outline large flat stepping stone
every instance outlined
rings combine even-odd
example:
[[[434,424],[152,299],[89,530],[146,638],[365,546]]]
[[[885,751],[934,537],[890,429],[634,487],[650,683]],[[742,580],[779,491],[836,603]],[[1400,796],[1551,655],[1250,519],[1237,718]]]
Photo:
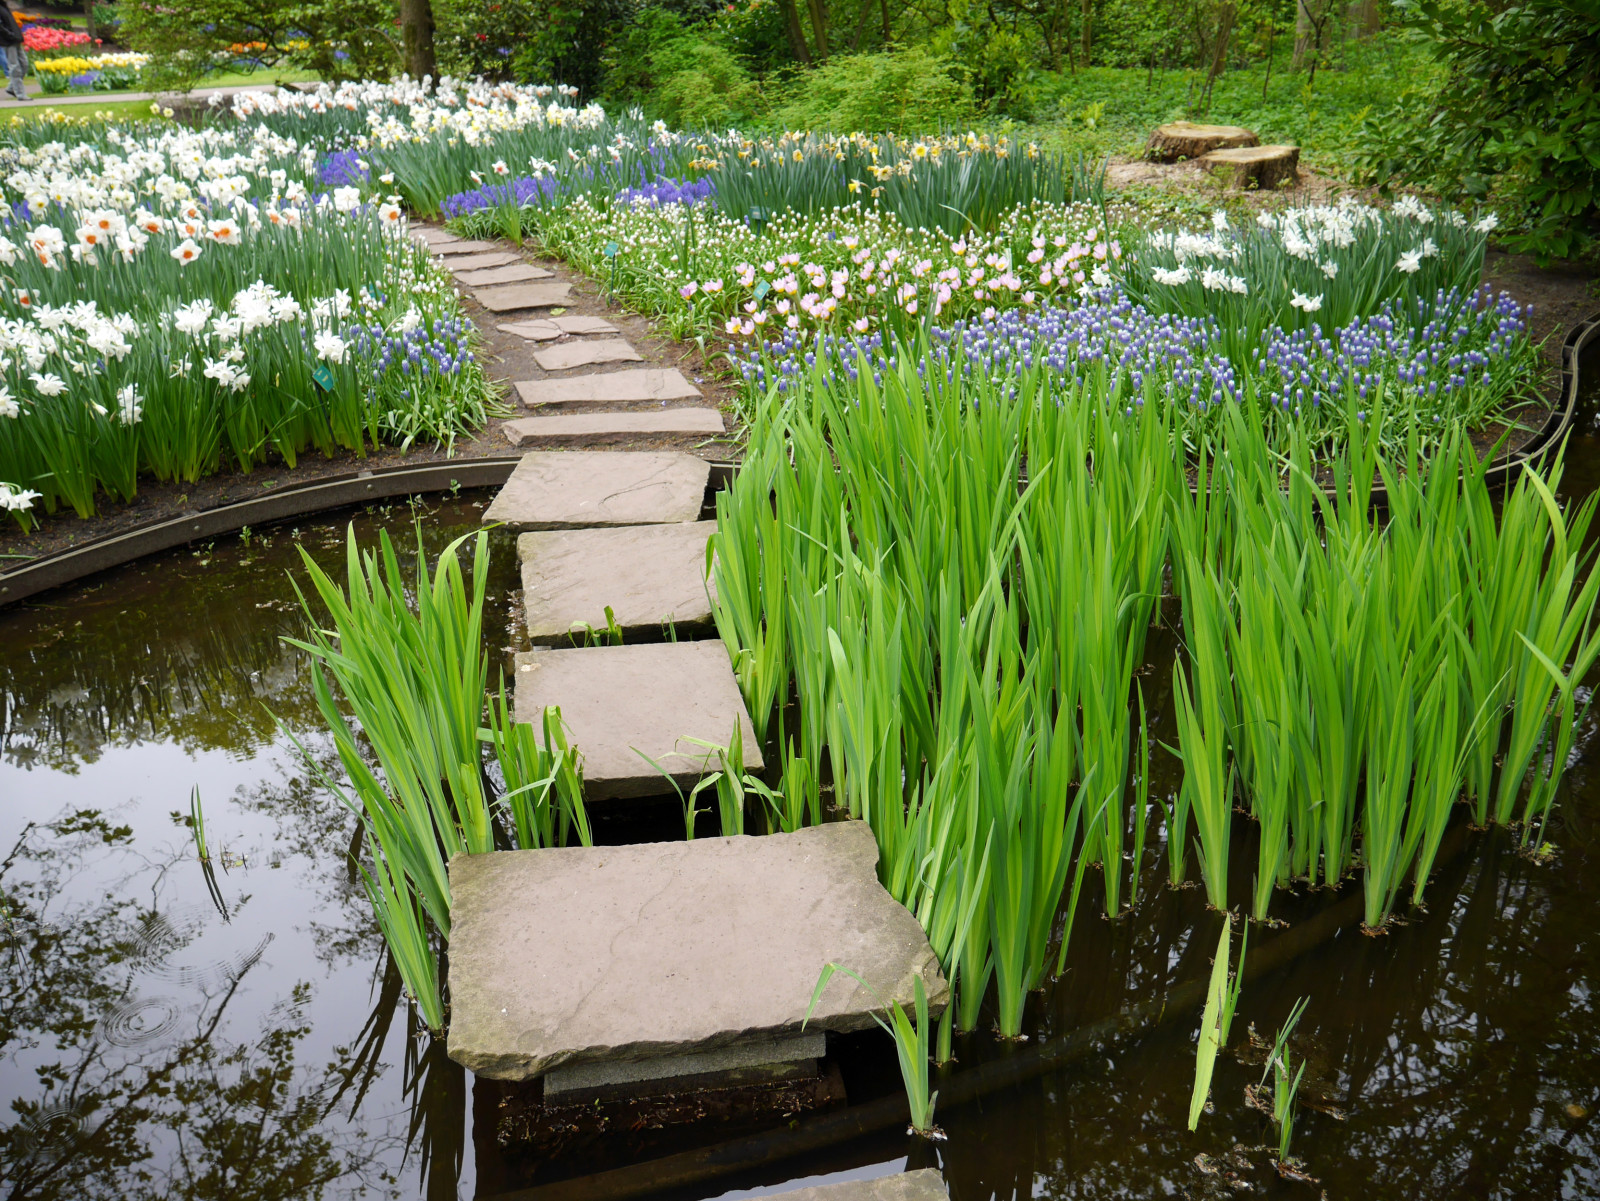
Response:
[[[503,523],[517,531],[690,522],[699,520],[711,469],[706,460],[681,452],[576,451],[533,452],[524,456],[485,513],[483,521]]]
[[[562,380],[518,381],[515,386],[524,404],[529,407],[548,407],[588,403],[627,403],[701,398],[702,392],[675,369],[627,369],[625,370]]]
[[[451,256],[474,255],[490,252],[504,252],[504,247],[497,243],[478,240],[457,240],[450,242],[441,242],[433,247],[433,251],[436,256]],[[447,265],[454,267],[455,263],[447,263]]]
[[[624,440],[653,435],[720,435],[726,431],[720,411],[699,407],[684,407],[642,412],[601,412],[565,414],[509,420],[502,425],[502,431],[513,447],[535,447],[543,445],[557,445],[576,440],[593,443]]]
[[[807,1201],[948,1201],[949,1194],[939,1169],[925,1168],[866,1180],[849,1180],[776,1194],[766,1194],[752,1201]]]
[[[475,290],[474,297],[481,305],[493,312],[501,312],[568,304],[571,299],[571,285],[564,282],[544,282],[500,286]]]
[[[412,225],[409,230],[410,236],[428,246],[442,246],[463,241],[458,234],[443,229]]]
[[[1185,121],[1179,121],[1160,126],[1152,133],[1147,146],[1147,157],[1157,162],[1174,162],[1180,159],[1196,159],[1216,149],[1238,147],[1253,147],[1259,144],[1258,136],[1244,127],[1201,124]]]
[[[455,260],[442,260],[445,266],[458,273],[481,270],[515,264],[521,262],[520,256],[507,251],[497,250],[491,253],[474,254]]]
[[[554,273],[547,269],[524,263],[516,263],[500,267],[469,271],[456,271],[456,279],[464,286],[475,287],[514,283],[553,278]]]
[[[884,1000],[913,1004],[915,979],[921,978],[935,1013],[948,1002],[948,989],[919,923],[878,883],[876,840],[865,823],[851,820],[780,834],[606,847],[573,847],[454,856],[450,864],[452,926],[448,984],[452,1000],[449,1057],[485,1077],[523,1081],[564,1066],[683,1055],[798,1033],[819,974],[832,961],[856,970],[878,995],[840,974],[823,994],[806,1030],[850,1031],[867,1028]],[[923,1193],[888,1194],[895,1201],[922,1201]],[[544,657],[585,652],[542,652]]]
[[[526,533],[517,538],[529,638],[536,645],[565,645],[571,633],[585,624],[603,630],[608,605],[626,640],[631,642],[641,634],[656,635],[670,622],[679,636],[708,629],[713,621],[704,567],[708,539],[715,531],[715,522],[683,522],[670,524]]]
[[[599,341],[570,343],[534,352],[534,359],[543,370],[560,371],[617,362],[643,362],[643,357],[628,343],[620,338]]]
[[[720,757],[690,738],[729,748],[737,724],[742,735],[744,768],[760,772],[764,763],[725,647],[720,640],[545,650],[516,655],[515,720],[537,724],[545,707],[558,705],[583,764],[584,796],[590,801],[657,796],[672,792],[663,770],[687,792],[703,775],[721,769]]]

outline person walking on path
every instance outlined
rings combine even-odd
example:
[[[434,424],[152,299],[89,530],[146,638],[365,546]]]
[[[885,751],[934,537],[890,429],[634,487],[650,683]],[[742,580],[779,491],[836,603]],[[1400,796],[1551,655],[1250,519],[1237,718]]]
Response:
[[[7,92],[19,101],[28,99],[25,88],[26,63],[23,32],[5,0],[0,0],[0,46],[4,50],[7,72]]]

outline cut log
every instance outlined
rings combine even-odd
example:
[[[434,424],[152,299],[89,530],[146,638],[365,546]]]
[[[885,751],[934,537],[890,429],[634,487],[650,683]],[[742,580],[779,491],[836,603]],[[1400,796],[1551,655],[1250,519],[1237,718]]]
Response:
[[[1246,190],[1273,190],[1285,186],[1291,186],[1298,181],[1299,147],[1290,145],[1269,145],[1255,147],[1219,150],[1208,153],[1201,160],[1204,165],[1229,168],[1233,171],[1232,186]]]
[[[1179,121],[1160,126],[1150,136],[1146,157],[1157,162],[1173,162],[1182,159],[1196,159],[1216,149],[1258,146],[1260,141],[1253,132],[1242,127],[1198,124],[1185,121]]]

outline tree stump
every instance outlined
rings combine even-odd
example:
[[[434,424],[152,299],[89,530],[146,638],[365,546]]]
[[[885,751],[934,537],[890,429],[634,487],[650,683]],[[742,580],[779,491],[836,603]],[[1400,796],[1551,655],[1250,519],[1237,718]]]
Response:
[[[1160,126],[1150,136],[1146,156],[1153,161],[1164,162],[1198,158],[1214,150],[1237,147],[1253,147],[1259,145],[1259,139],[1251,130],[1236,126],[1208,125],[1179,121]]]
[[[1273,190],[1286,185],[1293,185],[1298,179],[1299,147],[1290,145],[1268,145],[1254,147],[1216,150],[1204,155],[1201,161],[1205,166],[1229,167],[1233,170],[1232,186],[1245,190]]]

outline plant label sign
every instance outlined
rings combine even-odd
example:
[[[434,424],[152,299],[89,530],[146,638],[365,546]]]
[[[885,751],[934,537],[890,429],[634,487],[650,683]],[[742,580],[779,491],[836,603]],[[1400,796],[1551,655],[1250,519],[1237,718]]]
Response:
[[[326,363],[318,365],[312,374],[312,379],[319,388],[324,391],[332,391],[335,386],[336,379]]]

